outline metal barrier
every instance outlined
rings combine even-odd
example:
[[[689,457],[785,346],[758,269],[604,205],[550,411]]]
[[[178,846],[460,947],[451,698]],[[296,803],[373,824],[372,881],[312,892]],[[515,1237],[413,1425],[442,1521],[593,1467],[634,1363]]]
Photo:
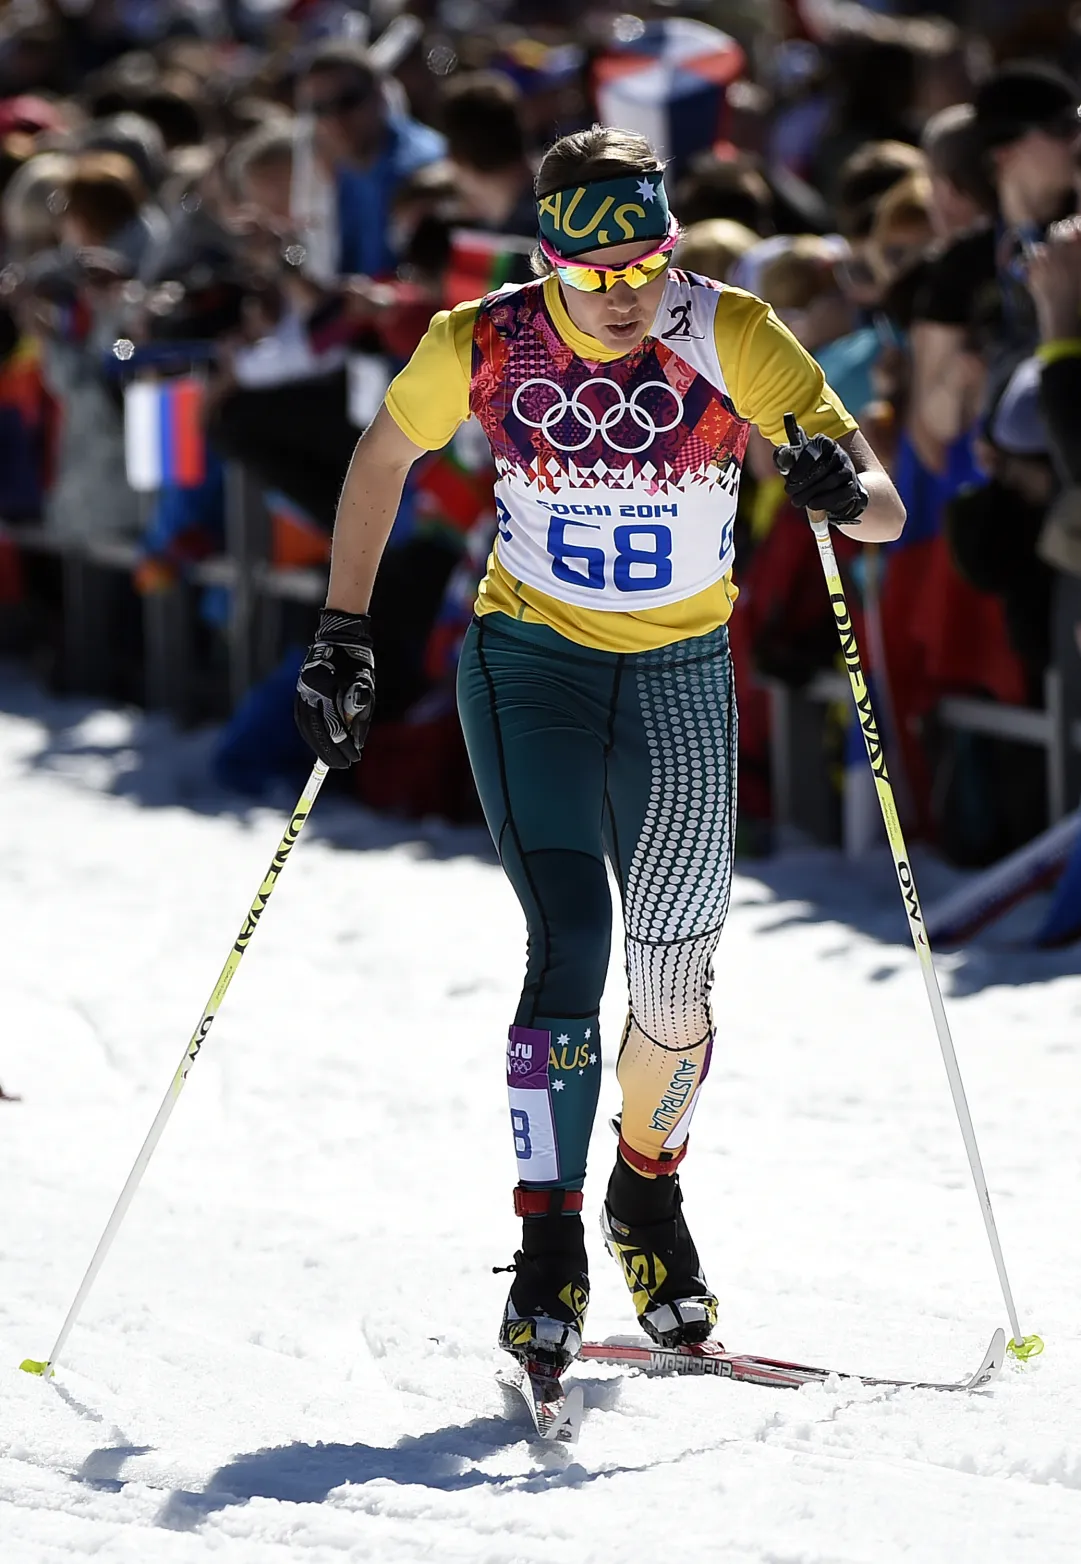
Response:
[[[142,596],[145,704],[189,724],[201,713],[193,684],[192,593],[205,586],[227,586],[231,596],[226,639],[228,670],[227,711],[273,667],[282,649],[284,605],[295,603],[317,608],[326,597],[326,568],[275,567],[269,560],[269,526],[260,489],[238,464],[229,464],[226,479],[226,555],[190,565],[183,580],[164,590]],[[797,839],[836,844],[841,834],[841,803],[827,765],[825,736],[829,705],[849,702],[848,680],[842,672],[820,671],[802,689],[768,680],[773,826],[779,845]],[[109,686],[110,574],[131,575],[141,556],[134,542],[103,539],[65,540],[33,527],[2,530],[20,549],[56,556],[60,566],[63,600],[63,683],[72,692],[107,696],[115,693]],[[964,696],[945,697],[936,708],[937,721],[951,729],[994,736],[1042,748],[1047,758],[1047,812],[1050,825],[1062,819],[1081,796],[1081,654],[1066,652],[1062,664],[1046,671],[1042,710]],[[1060,650],[1073,642],[1060,634],[1055,641]]]
[[[221,704],[228,710],[275,665],[282,642],[281,607],[286,601],[318,607],[326,595],[327,571],[322,569],[275,567],[269,560],[269,525],[259,488],[238,465],[229,464],[226,477],[226,554],[189,565],[182,580],[140,598],[144,651],[143,689],[146,708],[163,711],[188,724],[200,715],[193,651],[193,593],[207,586],[224,586],[231,594],[226,636],[228,699]],[[142,556],[137,544],[123,539],[61,539],[39,527],[2,528],[2,534],[23,551],[55,557],[59,567],[63,608],[62,683],[73,693],[114,696],[110,674],[110,621],[116,575],[131,577]]]
[[[850,700],[847,676],[833,670],[820,672],[801,690],[768,680],[771,716],[771,783],[774,826],[782,842],[795,833],[821,843],[839,841],[839,801],[826,767],[824,739],[828,705]],[[1045,674],[1043,710],[954,695],[943,699],[936,708],[937,721],[954,730],[986,734],[1044,748],[1047,760],[1047,805],[1049,825],[1061,821],[1081,794],[1081,658],[1077,669],[1049,668]]]

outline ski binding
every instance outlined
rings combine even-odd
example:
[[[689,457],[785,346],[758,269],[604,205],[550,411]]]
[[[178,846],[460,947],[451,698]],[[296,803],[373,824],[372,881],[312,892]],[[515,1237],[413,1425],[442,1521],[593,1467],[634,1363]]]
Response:
[[[548,1444],[574,1445],[578,1439],[584,1408],[583,1391],[580,1385],[565,1387],[559,1378],[539,1367],[520,1364],[514,1367],[500,1370],[497,1377],[505,1391],[523,1402],[529,1414],[537,1437]]]

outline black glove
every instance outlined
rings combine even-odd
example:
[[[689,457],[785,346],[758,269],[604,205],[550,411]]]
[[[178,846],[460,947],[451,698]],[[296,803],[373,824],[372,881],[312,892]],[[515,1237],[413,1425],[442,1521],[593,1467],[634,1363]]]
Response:
[[[831,522],[852,523],[858,521],[869,502],[869,497],[847,452],[833,439],[823,434],[808,439],[801,445],[784,445],[773,452],[775,464],[784,476],[786,492],[795,506],[823,512]]]
[[[372,720],[374,701],[374,661],[369,617],[326,608],[321,612],[316,639],[307,654],[297,682],[293,713],[300,733],[322,762],[333,768],[344,769],[358,761]]]

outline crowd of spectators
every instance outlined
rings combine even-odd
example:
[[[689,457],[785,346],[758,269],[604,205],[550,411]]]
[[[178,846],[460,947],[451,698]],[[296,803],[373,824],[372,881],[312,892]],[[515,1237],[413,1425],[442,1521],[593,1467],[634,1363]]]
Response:
[[[1041,705],[1045,670],[1081,658],[1081,152],[1081,18],[1066,5],[1026,0],[943,0],[932,17],[899,0],[671,0],[353,0],[9,0],[0,15],[0,617],[6,647],[33,651],[47,676],[65,606],[60,578],[26,540],[124,539],[134,555],[115,635],[137,665],[140,600],[183,588],[194,563],[225,550],[229,466],[241,468],[267,508],[270,562],[282,567],[325,563],[338,491],[356,439],[436,310],[530,275],[534,164],[552,138],[604,115],[599,85],[613,59],[688,58],[678,29],[693,23],[717,111],[711,120],[679,114],[673,70],[634,128],[663,127],[672,207],[684,228],[676,263],[763,296],[817,360],[895,478],[910,516],[898,546],[844,552],[910,826],[961,862],[987,861],[1042,826],[1039,754],[942,729],[934,712],[947,693]],[[420,462],[408,486],[372,607],[380,664],[380,710],[355,786],[372,806],[469,819],[475,808],[450,697],[456,653],[494,526],[488,462],[467,424],[451,447]],[[808,528],[786,503],[765,441],[752,436],[741,493],[734,644],[741,688],[741,809],[748,840],[765,840],[770,812],[768,680],[801,687],[836,659],[835,635]],[[288,719],[293,676],[316,609],[285,618],[279,662],[229,717],[217,758],[223,779],[253,789],[276,772],[305,774]],[[125,386],[144,379],[196,383],[201,449],[197,477],[136,493],[124,424]],[[194,654],[211,658],[229,619],[229,591],[196,592],[205,633]]]

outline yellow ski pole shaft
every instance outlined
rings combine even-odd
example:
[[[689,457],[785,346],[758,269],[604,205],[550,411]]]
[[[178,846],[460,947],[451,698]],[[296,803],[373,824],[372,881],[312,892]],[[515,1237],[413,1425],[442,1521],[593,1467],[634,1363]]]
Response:
[[[43,1362],[28,1359],[23,1361],[20,1369],[47,1378],[53,1374],[69,1334],[111,1246],[186,1081],[204,1043],[238,966],[257,928],[260,919],[327,774],[327,765],[317,761],[299,798],[285,832],[239,932],[123,1188],[64,1321],[48,1359]]]
[[[878,729],[831,537],[829,521],[820,512],[806,512],[815,537],[844,660],[904,904],[909,930],[919,961],[960,1128],[1013,1334],[1008,1350],[1022,1360],[1044,1350],[1039,1336],[1022,1336],[977,1141],[952,1038],[886,764],[885,752]],[[789,446],[797,450],[807,439],[791,413],[784,418]]]

